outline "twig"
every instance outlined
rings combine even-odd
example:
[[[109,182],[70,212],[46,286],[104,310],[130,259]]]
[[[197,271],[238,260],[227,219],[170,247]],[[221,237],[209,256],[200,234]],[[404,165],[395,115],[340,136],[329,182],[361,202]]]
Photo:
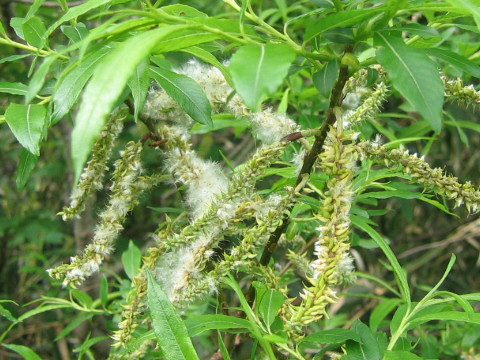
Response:
[[[339,75],[331,93],[330,103],[327,112],[325,120],[323,123],[311,149],[306,155],[301,169],[296,181],[296,186],[302,181],[304,174],[310,174],[317,158],[321,151],[325,141],[329,127],[335,123],[336,117],[334,109],[340,106],[342,102],[342,94],[345,85],[350,76],[348,70],[348,66],[342,66],[340,69]],[[281,236],[286,230],[289,224],[289,217],[284,215],[282,223],[271,235],[260,259],[260,264],[264,266],[268,264],[276,248],[278,242]],[[254,293],[254,289],[251,285],[248,294],[249,301],[253,301]],[[349,53],[353,51],[353,47],[351,45],[347,45],[345,49],[345,53]],[[287,210],[293,210],[291,208]]]

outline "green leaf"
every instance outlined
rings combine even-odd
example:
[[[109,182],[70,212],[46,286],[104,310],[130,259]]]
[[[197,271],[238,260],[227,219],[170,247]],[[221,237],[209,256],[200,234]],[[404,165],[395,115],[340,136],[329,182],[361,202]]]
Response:
[[[321,330],[309,335],[299,341],[302,343],[327,344],[338,344],[343,343],[348,340],[352,340],[361,343],[362,341],[359,335],[354,331],[349,329],[337,328],[338,329]]]
[[[87,308],[89,308],[92,306],[93,300],[86,292],[76,289],[71,289],[70,292],[71,296],[81,305]]]
[[[17,172],[16,179],[16,186],[19,191],[23,189],[27,182],[33,169],[34,169],[36,164],[38,160],[38,156],[34,155],[29,151],[25,149],[23,149],[20,156],[19,165]]]
[[[218,331],[218,335],[217,336],[219,348],[220,352],[222,356],[222,359],[227,360],[231,360],[228,350],[225,344],[221,335],[220,331]]]
[[[107,308],[108,302],[108,298],[109,286],[107,278],[103,275],[100,282],[100,299],[101,303],[104,308]]]
[[[134,117],[135,121],[138,121],[138,116],[140,112],[144,105],[146,98],[150,82],[149,74],[148,69],[148,61],[145,60],[138,65],[134,73],[127,83],[131,91],[134,101]]]
[[[122,92],[129,79],[138,65],[149,56],[151,51],[157,42],[174,32],[184,28],[189,25],[170,25],[141,33],[130,38],[121,44],[102,59],[101,63],[96,67],[92,77],[85,88],[72,135],[72,157],[75,176],[75,182],[77,182],[92,145],[97,138],[105,122],[107,115],[111,110],[115,102]]]
[[[480,313],[470,313],[454,311],[444,311],[440,312],[432,313],[416,317],[409,321],[409,328],[411,328],[430,321],[442,320],[449,321],[454,321],[465,322],[469,323],[480,324]]]
[[[376,33],[374,39],[375,45],[380,47],[377,51],[377,58],[381,65],[385,67],[393,85],[409,102],[429,123],[436,132],[440,132],[442,124],[441,114],[443,106],[444,96],[444,91],[440,76],[435,63],[428,58],[421,50],[409,47],[399,38],[380,33]]]
[[[393,334],[397,331],[402,321],[406,315],[407,313],[407,305],[403,305],[399,306],[395,312],[389,325],[390,329],[390,332]]]
[[[44,24],[40,18],[36,17],[32,17],[22,23],[22,30],[26,41],[31,45],[36,47],[40,49],[44,47],[45,41],[43,36],[46,32],[46,28]]]
[[[54,56],[50,56],[44,59],[44,60],[32,77],[29,84],[27,94],[25,95],[26,99],[26,103],[31,102],[41,89],[45,81],[47,75],[51,66],[55,60],[59,57],[55,54]]]
[[[36,12],[38,11],[45,0],[34,0],[31,6],[29,7],[27,15],[26,14],[25,18],[28,19],[35,15]]]
[[[369,323],[371,328],[373,332],[376,332],[381,323],[392,310],[399,305],[400,301],[399,299],[388,299],[377,305],[373,311],[370,315]]]
[[[358,342],[349,340],[346,347],[347,351],[347,355],[343,357],[346,360],[355,360],[359,359],[364,360],[380,360],[381,356],[377,340],[375,336],[368,326],[357,320],[352,327],[353,331],[358,334],[361,339],[361,342]]]
[[[31,54],[22,54],[18,55],[14,55],[8,56],[4,58],[0,59],[0,64],[2,64],[6,62],[13,62],[17,60],[22,59],[33,55]]]
[[[59,80],[53,94],[54,112],[52,122],[54,124],[61,120],[71,109],[77,101],[80,93],[90,77],[91,77],[97,65],[112,49],[109,47],[102,47],[84,59],[81,63]]]
[[[79,353],[78,359],[83,359],[82,355],[89,351],[90,348],[97,343],[102,342],[100,341],[110,340],[110,338],[106,336],[98,336],[100,337],[88,338],[87,336],[87,340],[84,340],[82,344],[73,350],[74,353]]]
[[[419,199],[436,207],[447,214],[458,217],[459,216],[449,211],[447,207],[443,204],[436,200],[427,198],[428,197],[420,197]]]
[[[24,18],[18,17],[14,17],[10,19],[10,25],[14,30],[15,34],[19,37],[24,40],[24,36],[22,28],[22,24],[25,20]]]
[[[413,24],[407,24],[397,28],[390,28],[389,31],[403,31],[426,38],[441,37],[441,36],[437,29],[427,26],[415,23],[411,23]]]
[[[451,122],[447,122],[449,123],[449,125],[455,126],[459,126],[459,127],[468,129],[473,130],[480,133],[480,124],[468,121],[462,121],[456,120],[455,123]]]
[[[455,254],[452,254],[448,265],[444,273],[441,278],[437,283],[425,296],[421,301],[422,303],[434,297],[437,290],[441,285],[444,281],[450,272],[456,260],[456,258]]]
[[[73,308],[72,304],[68,303],[60,303],[62,304],[46,305],[42,305],[35,308],[21,315],[17,320],[18,324],[26,319],[41,313],[52,310],[66,308]]]
[[[462,9],[471,14],[474,18],[477,24],[477,26],[480,31],[480,22],[479,24],[480,16],[480,2],[477,0],[445,0],[449,3],[454,7],[457,8]]]
[[[28,86],[19,82],[12,83],[10,82],[0,82],[0,92],[3,93],[7,93],[17,95],[26,95],[28,90]]]
[[[15,323],[16,319],[11,313],[11,312],[0,304],[0,315],[4,317],[8,320]]]
[[[258,317],[259,309],[259,305],[268,289],[266,285],[258,281],[254,281],[253,280],[252,285],[255,289],[255,313]]]
[[[211,105],[201,87],[192,79],[184,75],[178,74],[168,70],[158,67],[151,67],[150,70],[151,77],[156,80],[170,97],[175,100],[191,118],[200,123],[212,126],[211,111]]]
[[[267,334],[262,336],[262,338],[267,341],[274,344],[286,344],[290,343],[290,340],[286,337],[282,337],[276,334]]]
[[[193,46],[204,43],[210,42],[220,38],[220,35],[205,31],[193,28],[186,28],[178,31],[173,34],[169,37],[157,43],[157,45],[152,51],[153,54],[162,52],[168,52],[175,51]]]
[[[1,21],[0,22],[0,35],[5,36],[6,36],[6,33],[3,25]]]
[[[366,19],[371,18],[373,14],[383,11],[385,7],[375,7],[377,8],[372,8],[360,10],[354,10],[344,11],[329,15],[328,16],[313,23],[313,25],[309,26],[306,31],[304,37],[304,42],[308,42],[308,41],[324,32],[334,28],[339,28],[352,26],[357,24]]]
[[[47,38],[62,24],[66,22],[74,19],[81,15],[82,15],[91,10],[109,3],[112,1],[110,0],[90,0],[80,5],[70,8],[61,18],[48,28],[43,37]]]
[[[33,350],[27,347],[22,345],[10,344],[3,344],[3,346],[21,355],[24,359],[29,360],[42,360],[40,356],[36,354]]]
[[[84,39],[89,35],[89,31],[83,23],[78,23],[74,26],[61,26],[61,31],[74,43],[80,42],[80,41]]]
[[[176,4],[172,5],[169,5],[159,8],[159,10],[163,11],[168,14],[171,15],[182,17],[191,18],[204,17],[208,17],[208,15],[190,6],[181,4]]]
[[[333,60],[326,63],[324,67],[319,71],[314,74],[313,75],[312,79],[315,86],[321,95],[328,98],[337,78],[339,70],[339,64],[337,60]]]
[[[386,256],[392,266],[394,274],[401,292],[403,298],[409,305],[411,301],[410,296],[410,291],[407,279],[405,270],[401,266],[398,261],[395,255],[391,249],[388,244],[372,227],[367,224],[366,219],[362,218],[358,216],[352,215],[351,218],[353,224],[370,235],[370,236],[379,246]]]
[[[250,323],[248,320],[226,315],[220,314],[216,314],[212,315],[202,315],[190,317],[185,321],[185,324],[191,337],[194,337],[199,335],[206,331],[213,330],[240,329],[245,329],[247,332],[251,327]]]
[[[284,295],[280,292],[276,290],[269,289],[264,295],[259,305],[259,311],[261,316],[268,328],[269,328],[273,322],[283,304],[285,300]]]
[[[139,248],[134,244],[132,240],[129,241],[128,249],[122,253],[121,259],[124,267],[125,272],[130,279],[134,279],[134,276],[138,274],[141,264],[141,252]]]
[[[86,321],[91,319],[94,315],[95,314],[85,314],[87,315],[82,315],[76,318],[69,322],[67,326],[62,329],[58,335],[54,340],[54,341],[58,341],[58,340],[63,338],[76,328],[82,323]]]
[[[46,115],[46,109],[41,105],[26,105],[11,103],[7,109],[5,115],[6,121],[15,137],[20,143],[24,147],[33,154],[39,156],[40,154],[40,143],[45,123]]]
[[[148,281],[147,292],[147,299],[150,312],[152,319],[152,324],[157,340],[163,351],[166,360],[179,360],[181,359],[192,360],[199,359],[191,341],[184,323],[178,314],[166,295],[153,277],[150,271],[147,270],[147,277]]]
[[[408,351],[390,351],[390,350],[385,352],[384,360],[422,360],[422,358]]]
[[[424,50],[425,54],[429,56],[433,56],[448,63],[466,73],[478,78],[480,78],[480,66],[466,58],[460,55],[450,51],[436,48],[429,48]]]
[[[412,199],[421,198],[424,194],[411,191],[403,190],[389,190],[385,191],[374,191],[363,193],[356,198],[359,199],[365,199],[369,198],[382,199],[386,199],[394,197],[405,199]]]
[[[270,43],[263,46],[247,45],[240,48],[231,58],[229,68],[236,90],[243,99],[249,108],[256,111],[265,97],[273,94],[282,83],[286,75],[291,64],[295,58],[295,53],[289,46],[282,44],[274,44]]]

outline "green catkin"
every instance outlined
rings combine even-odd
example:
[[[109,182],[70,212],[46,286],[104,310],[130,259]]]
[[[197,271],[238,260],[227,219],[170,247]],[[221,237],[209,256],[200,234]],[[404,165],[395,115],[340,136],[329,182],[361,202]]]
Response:
[[[444,76],[442,76],[442,80],[444,87],[445,95],[447,99],[451,100],[455,100],[465,105],[465,106],[472,105],[480,105],[480,92],[475,90],[474,85],[465,86],[462,80],[460,79],[451,80]]]
[[[348,112],[343,116],[343,123],[345,128],[354,126],[358,124],[363,121],[368,121],[374,118],[376,114],[378,114],[385,100],[388,90],[388,89],[384,82],[379,82],[375,87],[375,88],[369,95],[362,103],[362,104],[355,109]]]
[[[314,252],[316,259],[312,264],[313,276],[308,278],[311,284],[300,296],[302,300],[301,304],[297,306],[290,305],[292,301],[287,302],[283,309],[286,314],[287,327],[299,331],[304,326],[325,316],[328,304],[338,301],[333,288],[340,284],[345,274],[353,270],[352,259],[349,254],[349,243],[350,223],[349,216],[353,195],[351,188],[354,174],[354,166],[357,156],[355,147],[352,143],[357,134],[343,132],[341,128],[330,127],[324,146],[324,150],[318,158],[318,165],[329,178],[326,185],[325,197],[321,210],[316,216],[322,224],[318,229],[319,233]]]
[[[177,234],[166,234],[158,237],[158,244],[157,248],[150,249],[148,256],[144,258],[144,267],[153,270],[161,257],[168,257],[176,250],[187,246],[201,236],[209,239],[203,245],[207,254],[209,250],[216,246],[221,238],[222,229],[226,229],[229,221],[241,221],[235,217],[240,214],[246,214],[243,203],[247,202],[254,196],[256,179],[275,161],[282,155],[287,142],[279,142],[263,146],[235,173],[230,181],[226,192],[221,194],[216,201],[212,203],[206,212]],[[127,303],[122,314],[122,321],[119,325],[119,330],[115,332],[113,337],[117,346],[125,346],[132,338],[133,333],[139,322],[145,305],[144,300],[146,294],[147,284],[144,270],[134,280],[132,284],[134,288],[127,298]],[[181,147],[186,145],[185,138],[174,137]],[[164,127],[161,133],[172,130]],[[171,145],[173,149],[176,145]]]
[[[398,169],[409,175],[413,181],[418,183],[451,200],[455,200],[455,208],[463,204],[471,214],[479,211],[480,203],[480,192],[471,182],[459,183],[457,177],[446,175],[441,168],[431,168],[429,164],[415,154],[411,154],[403,147],[395,149],[388,149],[387,146],[365,141],[359,144],[358,148],[368,157],[379,160],[389,167]]]
[[[257,257],[256,249],[260,247],[265,246],[269,236],[276,228],[282,224],[282,219],[291,203],[294,193],[292,188],[284,197],[275,197],[275,199],[267,199],[263,205],[263,209],[257,207],[257,225],[246,230],[240,244],[232,248],[229,253],[225,253],[223,259],[212,264],[213,268],[208,273],[196,278],[189,278],[182,287],[175,290],[174,297],[174,302],[179,303],[189,303],[199,297],[215,290],[218,284],[228,272],[247,267],[252,269]],[[266,270],[255,265],[254,268],[260,272],[262,277],[268,280],[269,284],[278,286],[278,282],[275,277],[270,268]]]
[[[159,135],[168,140],[164,147],[163,152],[165,159],[165,167],[173,176],[175,183],[188,186],[186,193],[186,202],[191,211],[190,212],[193,219],[199,218],[205,213],[212,202],[216,201],[216,197],[227,190],[228,184],[228,180],[219,165],[211,161],[205,160],[199,157],[191,148],[189,142],[189,136],[186,129],[178,126],[168,126],[164,125],[159,128]]]
[[[370,72],[369,70],[373,70],[377,72],[378,75],[377,82],[386,82],[387,77],[385,71],[380,65],[370,67],[372,68],[366,69],[368,68],[361,69],[351,76],[346,83],[343,92],[345,95],[356,91],[359,89],[364,88],[368,85],[369,80]]]
[[[87,200],[95,191],[102,189],[104,175],[108,169],[107,162],[111,155],[115,140],[123,129],[123,121],[126,117],[121,117],[117,114],[112,114],[106,124],[99,137],[92,148],[92,155],[80,177],[80,181],[72,193],[70,205],[66,207],[58,215],[62,215],[63,221],[77,217],[84,211]]]
[[[121,154],[121,158],[115,162],[115,169],[112,176],[111,194],[109,202],[104,211],[99,215],[100,221],[95,230],[95,233],[91,243],[85,249],[82,255],[72,257],[70,263],[61,265],[48,271],[51,277],[58,280],[63,280],[63,286],[68,286],[77,287],[87,278],[92,274],[97,271],[106,256],[113,252],[115,242],[119,234],[123,229],[123,223],[128,213],[138,204],[138,200],[140,193],[152,186],[158,179],[157,177],[152,180],[147,177],[139,177],[142,169],[140,158],[142,147],[141,143],[130,142]]]
[[[133,339],[133,334],[139,323],[139,319],[142,315],[146,307],[143,301],[146,296],[147,290],[147,281],[146,274],[147,270],[153,270],[159,257],[163,254],[162,247],[160,246],[150,248],[147,255],[143,257],[143,264],[138,274],[132,279],[132,291],[130,291],[127,297],[126,303],[123,307],[122,316],[122,321],[118,324],[119,330],[114,331],[113,338],[114,342],[113,346],[116,347],[123,346],[128,343]],[[160,238],[167,237],[170,232],[170,228],[162,231],[158,236]]]

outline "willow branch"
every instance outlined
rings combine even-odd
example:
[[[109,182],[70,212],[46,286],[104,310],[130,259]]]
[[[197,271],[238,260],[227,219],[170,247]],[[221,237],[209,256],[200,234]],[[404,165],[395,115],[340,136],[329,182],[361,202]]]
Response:
[[[296,182],[296,186],[301,182],[305,174],[310,174],[317,158],[321,151],[325,141],[329,127],[335,123],[336,117],[334,109],[340,106],[342,102],[342,95],[344,87],[349,77],[348,66],[342,66],[340,69],[339,75],[331,93],[330,103],[327,111],[325,120],[320,129],[319,134],[315,136],[315,140],[310,152],[306,154],[304,161]],[[289,216],[284,216],[282,224],[272,233],[264,250],[260,259],[260,264],[265,265],[269,262],[276,247],[280,237],[286,230],[289,224]],[[354,49],[350,46],[345,48],[345,53],[349,53]]]

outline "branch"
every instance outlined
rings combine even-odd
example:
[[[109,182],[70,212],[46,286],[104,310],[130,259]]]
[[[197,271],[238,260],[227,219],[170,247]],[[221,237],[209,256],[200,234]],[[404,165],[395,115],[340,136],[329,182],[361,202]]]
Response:
[[[344,87],[349,77],[348,66],[341,66],[338,78],[332,90],[329,107],[327,111],[326,118],[320,129],[320,133],[315,137],[315,141],[310,151],[305,157],[301,170],[296,181],[297,186],[302,180],[305,174],[310,174],[317,158],[321,151],[325,141],[329,127],[335,123],[336,119],[334,109],[340,106],[342,102],[342,95]],[[260,265],[267,265],[271,258],[273,253],[275,250],[280,237],[286,230],[289,224],[289,216],[284,216],[282,223],[271,235],[260,259]],[[353,46],[347,46],[345,49],[345,53],[349,53],[353,51]],[[250,298],[252,298],[253,292],[249,291]]]

